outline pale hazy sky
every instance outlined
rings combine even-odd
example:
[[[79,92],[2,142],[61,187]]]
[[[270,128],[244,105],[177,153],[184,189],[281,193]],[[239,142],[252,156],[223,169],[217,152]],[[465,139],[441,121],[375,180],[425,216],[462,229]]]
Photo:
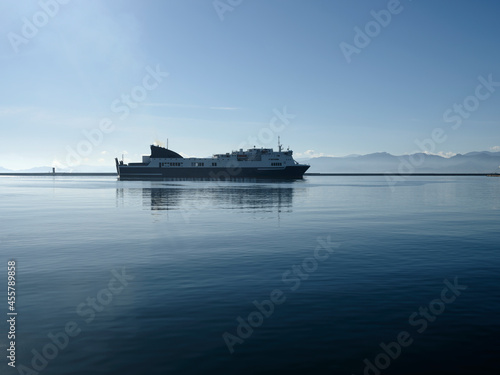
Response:
[[[500,26],[498,1],[430,0],[372,1],[350,0],[205,0],[107,1],[67,0],[17,1],[7,0],[0,2],[0,76],[0,166],[12,169],[83,164],[113,166],[113,158],[125,152],[127,161],[139,160],[153,142],[169,140],[169,147],[186,156],[206,156],[252,146],[276,147],[278,134],[283,144],[294,150],[297,156],[362,154],[383,151],[398,155],[424,150],[445,154],[500,149]],[[435,142],[416,144],[431,137],[436,128]]]

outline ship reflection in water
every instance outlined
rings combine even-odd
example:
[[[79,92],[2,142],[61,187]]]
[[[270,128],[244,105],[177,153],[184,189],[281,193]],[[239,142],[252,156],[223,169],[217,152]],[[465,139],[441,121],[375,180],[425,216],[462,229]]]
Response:
[[[236,210],[260,212],[292,212],[294,197],[306,194],[306,190],[302,181],[273,183],[201,182],[186,181],[182,182],[122,181],[122,187],[116,189],[117,202],[119,206],[137,205],[141,204],[145,207],[149,207],[153,211],[178,210],[194,211],[215,210]]]

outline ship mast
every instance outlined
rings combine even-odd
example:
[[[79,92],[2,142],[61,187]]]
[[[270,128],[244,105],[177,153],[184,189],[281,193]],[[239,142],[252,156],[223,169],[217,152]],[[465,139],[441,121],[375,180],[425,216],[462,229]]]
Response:
[[[280,138],[278,135],[278,149],[280,153],[282,149],[282,145],[280,143]]]

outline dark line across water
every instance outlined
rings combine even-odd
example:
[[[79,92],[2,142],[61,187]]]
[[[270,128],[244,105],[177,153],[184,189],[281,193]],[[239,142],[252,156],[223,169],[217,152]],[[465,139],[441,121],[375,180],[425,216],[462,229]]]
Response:
[[[307,173],[303,176],[479,176],[500,177],[500,174],[494,173]],[[53,173],[37,173],[15,172],[0,172],[0,176],[53,176],[64,177],[87,176],[117,176],[116,173],[76,173],[63,173],[59,172]]]

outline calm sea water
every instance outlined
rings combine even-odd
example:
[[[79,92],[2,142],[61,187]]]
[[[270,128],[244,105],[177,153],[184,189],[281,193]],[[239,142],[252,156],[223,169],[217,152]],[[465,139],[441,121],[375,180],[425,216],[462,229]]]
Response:
[[[498,374],[500,293],[500,179],[481,177],[409,177],[392,190],[383,177],[308,177],[303,181],[274,183],[179,181],[161,182],[119,181],[113,178],[0,177],[0,219],[1,289],[7,289],[7,260],[14,259],[17,264],[16,370],[7,365],[7,323],[3,322],[0,340],[2,374],[18,374],[20,369],[45,374],[404,374]],[[7,319],[7,295],[2,292],[1,314]]]

